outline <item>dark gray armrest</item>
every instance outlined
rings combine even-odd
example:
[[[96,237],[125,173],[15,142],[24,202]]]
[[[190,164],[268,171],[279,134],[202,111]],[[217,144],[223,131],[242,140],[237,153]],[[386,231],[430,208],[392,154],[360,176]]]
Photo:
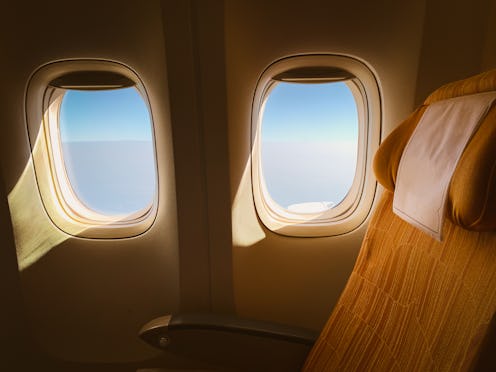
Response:
[[[175,333],[182,331],[215,331],[242,334],[312,346],[318,336],[318,332],[305,329],[263,321],[239,318],[235,316],[211,314],[191,314],[169,315],[157,318],[149,322],[143,326],[139,333],[140,337],[146,342],[153,346],[163,349],[168,347]]]
[[[144,325],[140,331],[140,337],[149,344],[163,350],[168,354],[173,354],[192,361],[204,363],[206,367],[214,370],[244,372],[292,372],[300,371],[306,357],[318,335],[315,331],[268,322],[244,319],[228,315],[206,314],[184,314],[179,315],[169,315],[157,318]]]

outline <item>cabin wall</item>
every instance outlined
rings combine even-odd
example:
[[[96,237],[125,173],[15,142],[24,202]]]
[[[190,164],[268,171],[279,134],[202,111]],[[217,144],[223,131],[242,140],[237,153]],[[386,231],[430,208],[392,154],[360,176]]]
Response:
[[[224,14],[223,1],[175,1],[167,0],[162,3],[168,69],[177,189],[180,256],[181,311],[211,311],[229,313],[233,311],[232,286],[232,271],[229,175],[224,47]]]
[[[251,104],[257,80],[266,67],[278,59],[291,55],[327,53],[352,56],[366,63],[376,75],[382,96],[383,124],[382,133],[388,133],[413,107],[422,36],[424,2],[416,0],[399,2],[385,1],[366,2],[356,1],[336,2],[331,6],[322,7],[319,1],[302,2],[292,1],[249,1],[226,2],[226,49],[230,151],[231,191],[233,199],[233,255],[234,291],[236,310],[240,315],[277,321],[317,329],[325,322],[344,286],[354,264],[366,226],[341,236],[317,238],[300,238],[281,236],[265,228],[257,217],[251,194],[250,153]]]
[[[269,64],[286,56],[309,53],[333,53],[353,56],[365,62],[376,74],[381,91],[383,115],[382,132],[384,137],[397,125],[433,90],[444,83],[472,75],[496,65],[494,39],[494,2],[482,0],[467,6],[466,2],[437,0],[419,1],[414,0],[403,2],[382,1],[370,3],[355,1],[340,2],[324,8],[319,1],[306,2],[303,8],[299,2],[277,1],[248,1],[226,2],[226,47],[231,174],[231,190],[233,201],[233,261],[235,306],[240,315],[283,322],[319,329],[332,309],[345,284],[354,263],[367,224],[344,236],[324,238],[292,238],[279,235],[266,229],[257,217],[251,196],[250,157],[250,127],[251,101],[258,77]]]
[[[495,23],[496,19],[494,0],[480,0],[468,3],[462,0],[431,0],[427,2],[421,52],[418,73],[415,104],[420,104],[430,93],[438,87],[449,82],[462,79],[488,69],[496,67]]]
[[[483,57],[482,59],[481,70],[485,71],[491,69],[496,68],[496,1],[490,1],[488,5],[488,16],[486,24],[486,30],[484,38],[485,42],[484,43]]]
[[[26,323],[36,346],[48,357],[72,361],[134,361],[157,355],[156,351],[138,339],[137,333],[142,325],[154,317],[176,311],[179,307],[178,247],[174,174],[165,53],[160,3],[156,1],[87,1],[75,3],[55,0],[48,5],[42,2],[21,2],[8,4],[8,18],[2,26],[3,49],[2,131],[0,148],[3,174],[15,234]],[[39,197],[30,152],[24,110],[25,90],[31,74],[40,66],[52,61],[78,58],[96,58],[121,62],[136,71],[148,91],[154,121],[159,169],[159,209],[154,226],[141,236],[127,239],[85,239],[72,237],[60,231],[48,220]]]
[[[0,203],[0,230],[3,250],[0,262],[2,299],[9,303],[0,312],[13,336],[1,341],[15,348],[30,338],[43,354],[61,360],[88,362],[132,362],[154,357],[159,354],[137,339],[138,328],[153,317],[179,311],[214,311],[320,329],[331,312],[351,272],[366,229],[366,223],[346,235],[321,238],[295,238],[279,235],[266,229],[257,217],[251,191],[250,141],[252,100],[259,75],[274,61],[290,55],[321,53],[350,55],[364,62],[375,73],[382,97],[382,134],[383,138],[438,85],[496,66],[496,3],[492,0],[477,0],[469,5],[460,0],[299,1],[265,0],[125,0],[71,2],[55,0],[48,5],[38,2],[21,1],[7,5],[8,19],[0,25],[3,78],[0,146],[2,177],[13,226],[8,221],[7,201]],[[29,223],[29,216],[45,214],[38,193],[27,134],[24,109],[25,89],[30,76],[43,63],[68,58],[98,58],[118,61],[135,69],[147,88],[155,121],[160,183],[159,212],[153,228],[139,238],[112,240],[92,240],[70,237],[48,223],[41,229]],[[26,237],[34,237],[33,250],[26,253]],[[15,268],[15,252],[20,268]]]
[[[16,254],[15,245],[5,189],[3,183],[4,182],[0,182],[0,235],[1,239],[0,246],[0,297],[2,304],[0,307],[0,323],[2,330],[0,337],[0,353],[3,365],[10,365],[16,362],[21,356],[21,351],[26,345],[26,341],[30,339],[30,335],[25,323],[25,319],[23,316],[23,305]]]

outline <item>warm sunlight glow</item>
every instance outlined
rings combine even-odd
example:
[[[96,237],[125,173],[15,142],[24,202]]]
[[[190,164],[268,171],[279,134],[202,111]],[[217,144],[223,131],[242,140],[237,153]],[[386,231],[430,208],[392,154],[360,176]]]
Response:
[[[26,108],[28,131],[31,148],[31,157],[22,176],[9,196],[12,207],[21,265],[25,265],[28,255],[31,262],[62,241],[72,237],[96,239],[110,239],[134,237],[147,231],[155,220],[158,207],[158,179],[152,116],[145,89],[138,78],[122,66],[99,61],[98,68],[105,66],[123,76],[129,84],[127,88],[109,89],[105,83],[93,77],[96,85],[87,89],[83,83],[62,89],[59,84],[73,75],[66,72],[54,80],[54,73],[59,73],[58,66],[50,65],[38,71],[31,81],[27,91]],[[74,61],[65,63],[76,71],[86,71],[89,62]],[[29,219],[22,210],[29,211]]]
[[[253,100],[252,113],[252,170],[253,199],[259,220],[269,229],[282,235],[308,237],[339,235],[350,231],[363,222],[367,215],[375,193],[375,180],[370,169],[372,156],[379,142],[380,126],[380,103],[376,80],[370,70],[360,62],[349,57],[333,55],[300,55],[286,58],[275,62],[266,69],[259,79]]]
[[[253,205],[252,192],[250,185],[251,171],[250,173],[251,164],[248,162],[245,167],[240,183],[233,202],[232,211],[232,226],[233,246],[248,247],[253,245],[262,240],[266,237],[264,232],[257,220],[256,212]]]
[[[33,147],[32,155],[29,159],[24,170],[17,183],[8,196],[9,209],[10,209],[14,234],[16,243],[16,247],[19,269],[23,270],[37,261],[52,249],[70,237],[55,227],[47,217],[40,200],[33,164],[33,157],[40,156],[43,150],[44,142],[41,130]],[[55,207],[59,203],[53,203]]]

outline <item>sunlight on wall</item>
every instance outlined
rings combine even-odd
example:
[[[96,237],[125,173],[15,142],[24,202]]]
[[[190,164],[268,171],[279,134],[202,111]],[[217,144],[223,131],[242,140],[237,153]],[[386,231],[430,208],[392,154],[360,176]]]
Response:
[[[8,196],[8,200],[14,233],[19,268],[21,271],[28,267],[37,261],[52,249],[70,237],[63,233],[52,224],[44,209],[40,198],[36,181],[33,163],[33,155],[41,150],[39,135],[33,150],[33,154],[29,159],[27,164],[22,174],[17,183]]]
[[[233,245],[236,246],[247,247],[255,244],[264,239],[265,239],[266,235],[258,221],[253,201],[251,185],[251,165],[249,160],[246,165],[237,191],[234,200],[232,208],[232,223]]]
[[[154,216],[150,212],[147,217],[141,218],[141,212],[100,216],[99,213],[84,207],[87,211],[86,216],[95,217],[95,221],[85,221],[67,207],[67,197],[74,195],[69,183],[61,183],[56,174],[65,174],[64,166],[60,160],[62,155],[56,153],[61,151],[61,147],[49,143],[49,136],[58,135],[57,131],[48,131],[42,119],[38,127],[31,155],[18,181],[8,196],[9,209],[10,208],[18,261],[20,270],[25,269],[40,259],[52,249],[73,236],[97,238],[111,238],[136,235],[144,230],[153,222]],[[72,205],[83,205],[77,198],[73,196]],[[52,104],[44,115],[46,120],[47,112],[54,111],[56,104]],[[85,233],[92,235],[86,237]],[[49,155],[51,149],[52,156]]]

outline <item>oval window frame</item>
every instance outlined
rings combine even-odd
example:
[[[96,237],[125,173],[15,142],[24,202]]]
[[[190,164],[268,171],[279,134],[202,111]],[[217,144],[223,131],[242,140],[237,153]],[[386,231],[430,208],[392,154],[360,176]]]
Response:
[[[26,97],[26,109],[28,132],[34,169],[38,188],[42,203],[49,218],[59,229],[70,235],[83,238],[104,239],[127,238],[142,234],[151,228],[156,218],[158,207],[159,174],[158,170],[153,113],[144,84],[133,69],[120,63],[106,60],[64,60],[50,63],[42,66],[33,73],[28,83]],[[90,90],[113,89],[135,86],[149,111],[155,164],[155,192],[151,205],[138,212],[127,215],[107,215],[95,212],[85,206],[74,193],[67,176],[64,161],[61,154],[60,136],[58,119],[63,96],[68,89],[79,89]]]
[[[381,121],[381,104],[379,87],[374,74],[365,64],[355,58],[339,55],[300,55],[282,59],[273,63],[261,74],[256,87],[252,106],[251,139],[252,189],[255,207],[262,223],[270,230],[282,235],[304,237],[315,237],[340,235],[354,230],[364,222],[370,211],[375,195],[376,183],[372,170],[372,158],[380,143]],[[280,81],[306,83],[336,82],[341,81],[345,82],[355,98],[359,120],[358,152],[356,173],[351,187],[345,198],[336,206],[317,213],[299,213],[290,211],[278,205],[271,197],[265,185],[262,169],[261,142],[261,128],[265,104],[271,90]]]

